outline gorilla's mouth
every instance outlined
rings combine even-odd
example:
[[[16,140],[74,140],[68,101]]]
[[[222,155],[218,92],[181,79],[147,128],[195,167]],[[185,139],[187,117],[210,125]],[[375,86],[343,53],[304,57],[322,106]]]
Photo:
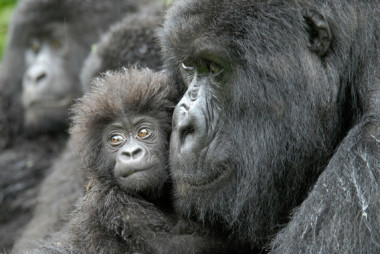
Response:
[[[171,146],[172,174],[175,179],[182,184],[193,187],[199,187],[216,186],[230,177],[235,171],[233,166],[229,162],[233,161],[229,156],[230,153],[225,151],[220,145],[217,135],[212,135],[208,136],[202,135],[196,136],[194,128],[190,125],[187,126],[172,134]]]
[[[123,180],[134,174],[135,173],[145,171],[150,169],[134,169],[132,170],[127,171],[119,177]]]
[[[44,98],[31,101],[27,107],[36,108],[62,108],[67,107],[72,104],[73,100],[74,99],[70,96],[64,96],[66,97],[48,98]]]
[[[193,154],[193,157],[190,159],[191,163],[184,164],[181,159],[185,161],[190,158],[180,158],[185,155],[180,153],[180,157],[176,159],[179,164],[175,165],[175,170],[172,170],[174,179],[176,178],[183,184],[194,187],[201,187],[203,188],[209,186],[209,187],[216,186],[223,183],[231,178],[235,171],[235,167],[229,163],[230,160],[222,150],[212,145],[216,142],[211,142],[198,154]]]
[[[143,167],[138,167],[119,169],[118,172],[118,176],[120,179],[121,180],[125,180],[129,177],[133,175],[138,173],[147,171],[154,170],[156,164],[152,163],[148,165],[144,165]]]
[[[213,188],[222,184],[227,180],[231,179],[232,176],[234,171],[234,170],[231,169],[222,167],[224,168],[219,168],[219,170],[215,170],[212,173],[202,177],[192,175],[192,177],[182,179],[182,183],[190,186],[194,188],[200,187],[205,188]]]

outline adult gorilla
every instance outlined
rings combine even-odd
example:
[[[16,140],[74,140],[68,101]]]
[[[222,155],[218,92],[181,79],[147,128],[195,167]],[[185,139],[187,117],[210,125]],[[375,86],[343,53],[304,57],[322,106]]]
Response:
[[[79,81],[79,72],[84,59],[89,53],[91,46],[110,25],[119,20],[126,14],[137,11],[138,6],[133,0],[117,0],[110,2],[99,0],[80,1],[68,0],[24,0],[19,2],[10,24],[8,47],[3,60],[0,72],[0,152],[0,230],[0,246],[4,246],[5,252],[10,247],[18,230],[30,219],[30,210],[34,206],[39,183],[53,159],[63,147],[67,135],[65,131],[68,122],[67,111],[73,100],[82,93]]]
[[[378,97],[380,81],[379,10],[378,1],[336,1],[330,0],[254,1],[179,0],[168,13],[162,34],[162,42],[166,65],[178,83],[187,90],[175,110],[171,143],[171,157],[172,175],[176,184],[176,205],[179,212],[187,216],[193,216],[212,228],[221,227],[229,237],[241,244],[248,244],[253,248],[265,248],[274,236],[270,249],[273,253],[374,253],[380,252],[380,170]]]
[[[10,24],[9,47],[6,51],[0,75],[0,99],[2,127],[0,134],[4,137],[9,137],[7,144],[12,145],[13,138],[21,133],[27,133],[32,135],[50,132],[60,132],[67,127],[67,110],[73,100],[82,93],[79,84],[79,74],[83,61],[90,51],[90,46],[98,40],[100,35],[113,23],[121,18],[127,13],[136,12],[138,5],[129,0],[116,0],[109,3],[100,0],[82,1],[66,0],[62,1],[56,0],[24,0],[18,4]]]
[[[80,76],[82,85],[84,92],[88,91],[92,80],[101,74],[111,70],[116,70],[134,65],[138,65],[142,67],[147,67],[153,70],[158,70],[162,69],[162,60],[160,54],[160,46],[158,42],[157,28],[163,23],[163,13],[166,8],[164,4],[152,4],[131,15],[127,15],[124,19],[112,26],[101,38],[97,43],[95,48],[86,59],[83,64]]]

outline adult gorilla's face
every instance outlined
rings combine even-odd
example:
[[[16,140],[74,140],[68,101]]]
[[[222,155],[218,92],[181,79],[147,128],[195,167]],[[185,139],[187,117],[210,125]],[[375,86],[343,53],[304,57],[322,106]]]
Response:
[[[329,45],[318,36],[319,27],[313,25],[313,16],[305,23],[305,16],[292,6],[280,4],[273,5],[248,1],[227,2],[213,1],[179,1],[168,13],[162,37],[163,50],[167,67],[180,86],[186,90],[174,113],[170,152],[172,176],[175,181],[178,210],[185,214],[195,214],[200,219],[227,224],[232,231],[245,235],[251,241],[263,241],[288,214],[304,196],[309,184],[314,181],[333,150],[342,134],[340,130],[339,87],[339,77],[335,77],[334,66],[325,65],[323,58],[328,47],[311,49],[314,40],[320,40],[318,45]],[[324,38],[329,39],[328,33]]]
[[[25,60],[26,70],[23,76],[22,103],[24,110],[24,123],[26,130],[30,132],[58,129],[66,127],[68,110],[74,99],[78,97],[81,93],[80,85],[78,87],[78,70],[87,50],[82,48],[70,35],[70,30],[65,28],[63,24],[52,24],[45,29],[31,38],[28,42],[29,44],[25,52]]]

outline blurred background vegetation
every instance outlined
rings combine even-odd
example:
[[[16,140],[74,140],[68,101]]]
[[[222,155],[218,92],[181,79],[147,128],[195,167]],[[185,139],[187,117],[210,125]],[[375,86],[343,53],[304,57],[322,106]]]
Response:
[[[6,45],[6,38],[8,26],[8,23],[11,16],[13,10],[16,4],[17,0],[0,0],[0,61],[2,58],[4,49]]]

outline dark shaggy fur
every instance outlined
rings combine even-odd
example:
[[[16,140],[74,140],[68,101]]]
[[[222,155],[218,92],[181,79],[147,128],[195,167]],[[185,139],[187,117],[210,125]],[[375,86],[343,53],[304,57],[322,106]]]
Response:
[[[163,185],[168,176],[167,161],[168,142],[170,131],[171,116],[174,106],[173,99],[177,98],[174,88],[167,79],[165,73],[155,73],[147,69],[143,70],[132,69],[119,73],[109,73],[94,83],[91,91],[82,98],[74,107],[73,126],[71,130],[71,141],[82,158],[82,165],[88,178],[93,180],[86,194],[79,202],[71,220],[66,228],[61,232],[55,235],[39,249],[33,252],[40,253],[50,253],[54,251],[66,253],[205,253],[220,247],[219,243],[195,233],[195,227],[189,227],[190,233],[174,227],[176,220],[171,211],[171,205],[168,201],[170,190]],[[114,121],[126,123],[128,127],[135,117],[142,118],[152,117],[158,123],[155,144],[149,148],[152,155],[159,155],[160,163],[158,163],[161,181],[157,184],[150,182],[145,188],[138,191],[119,185],[115,175],[115,158],[111,157],[104,142],[105,131]],[[135,178],[134,181],[145,181],[140,178]],[[154,172],[149,169],[150,175]],[[147,178],[148,182],[153,179]]]
[[[171,169],[176,188],[176,208],[185,216],[192,216],[212,229],[224,229],[229,237],[240,244],[248,243],[252,248],[267,248],[274,253],[380,253],[380,158],[379,85],[380,49],[379,2],[375,0],[363,1],[305,0],[283,1],[250,1],[184,0],[176,2],[168,13],[162,34],[162,43],[166,66],[185,93],[174,112],[171,145]]]
[[[97,76],[102,72],[116,69],[136,63],[142,66],[152,66],[153,69],[160,69],[161,63],[155,37],[155,31],[161,20],[159,15],[164,7],[157,4],[149,4],[140,9],[135,13],[129,14],[121,21],[111,26],[108,32],[104,34],[96,44],[96,50],[92,51],[85,62],[81,72],[84,90],[89,87],[90,78]],[[86,181],[82,173],[78,170],[79,166],[79,156],[70,145],[67,145],[59,159],[55,160],[47,178],[42,183],[41,191],[39,193],[38,202],[32,220],[23,231],[21,237],[16,243],[15,252],[30,241],[33,245],[33,240],[43,237],[53,232],[58,231],[67,220],[69,212],[74,209],[74,205],[76,200],[82,197],[85,187]],[[143,43],[146,47],[146,52],[139,51]],[[147,2],[143,1],[139,4],[144,4]]]
[[[31,214],[30,210],[37,202],[36,197],[38,193],[37,183],[43,178],[46,171],[52,163],[54,156],[59,153],[62,148],[59,144],[64,142],[63,138],[52,141],[50,137],[42,136],[31,142],[24,141],[19,144],[17,149],[8,149],[0,153],[0,244],[0,252],[4,250],[6,252],[10,249],[15,238],[21,228],[30,220]],[[37,149],[35,144],[45,144]]]
[[[116,0],[111,3],[97,0],[84,1],[66,0],[27,0],[19,2],[10,24],[9,33],[9,46],[6,51],[4,57],[0,77],[0,93],[1,111],[5,116],[0,118],[5,122],[2,122],[2,138],[9,138],[11,142],[16,134],[19,136],[20,132],[27,131],[22,129],[23,121],[23,111],[20,99],[22,91],[22,79],[26,69],[25,60],[25,52],[31,45],[31,39],[45,39],[50,35],[49,27],[55,24],[62,24],[66,38],[75,41],[76,47],[67,55],[68,61],[63,68],[67,68],[67,78],[71,82],[78,83],[79,79],[79,72],[83,61],[89,52],[91,44],[95,43],[99,37],[110,25],[118,20],[127,13],[136,12],[139,7],[133,1],[121,0]],[[56,130],[47,123],[38,127],[47,133],[51,127],[55,130],[60,132],[62,129]],[[58,81],[64,84],[64,80]]]
[[[27,66],[27,52],[31,47],[32,42],[36,39],[43,41],[52,39],[52,33],[59,31],[51,27],[60,25],[60,32],[63,37],[61,45],[70,45],[61,57],[48,66],[57,79],[52,81],[47,89],[52,91],[56,89],[62,92],[60,96],[69,95],[73,98],[80,95],[79,71],[84,59],[90,51],[90,47],[109,26],[129,13],[137,11],[138,6],[134,1],[116,0],[111,3],[97,0],[82,1],[64,0],[24,0],[19,2],[10,24],[8,46],[4,56],[0,72],[0,150],[4,152],[0,159],[1,171],[3,176],[0,181],[1,192],[4,196],[0,201],[1,212],[0,217],[0,248],[7,251],[12,244],[15,236],[30,218],[30,211],[34,205],[39,183],[53,160],[63,148],[67,135],[65,130],[67,126],[67,110],[62,110],[58,117],[35,119],[38,126],[24,126],[25,111],[21,101],[33,95],[27,92],[23,97],[23,77],[26,81],[25,74],[33,65]],[[62,93],[64,87],[68,92]],[[19,220],[18,216],[25,219]],[[26,160],[27,164],[23,164]]]
[[[33,211],[32,218],[23,222],[23,225],[27,224],[22,230],[12,249],[12,253],[23,253],[28,249],[35,247],[35,240],[43,238],[50,234],[59,231],[64,225],[68,221],[70,212],[74,209],[75,202],[82,196],[86,189],[86,179],[80,170],[80,158],[70,143],[66,145],[61,157],[53,161],[53,165],[49,170],[46,177],[42,183],[38,193],[34,193],[33,200],[37,201]]]
[[[132,15],[129,15],[120,22],[112,26],[108,32],[104,34],[94,49],[84,62],[81,73],[81,80],[84,91],[88,91],[91,80],[101,73],[111,70],[116,70],[122,67],[128,67],[136,64],[142,67],[147,67],[154,70],[160,70],[162,65],[158,40],[156,33],[157,28],[162,22],[162,13],[165,6],[155,5],[151,5]]]

